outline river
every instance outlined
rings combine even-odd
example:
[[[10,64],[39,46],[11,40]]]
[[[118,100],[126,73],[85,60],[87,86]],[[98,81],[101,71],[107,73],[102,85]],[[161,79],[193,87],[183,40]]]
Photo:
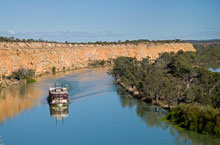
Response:
[[[220,72],[220,68],[215,69],[211,68],[210,67],[210,71],[216,72]]]
[[[193,144],[200,145],[220,145],[220,138],[216,138],[199,134],[194,132],[187,131],[183,129],[176,129],[172,124],[161,121],[166,111],[148,104],[133,99],[126,94],[121,88],[116,86],[112,77],[106,73],[107,68],[98,68],[94,69],[85,69],[63,73],[59,73],[55,75],[48,75],[38,78],[36,83],[25,85],[15,85],[0,90],[0,145],[59,145],[61,144],[66,145],[70,144],[83,145],[145,145],[189,145]],[[54,85],[55,82],[67,84],[69,88],[69,95],[71,102],[68,107],[50,107],[47,102],[48,88]]]

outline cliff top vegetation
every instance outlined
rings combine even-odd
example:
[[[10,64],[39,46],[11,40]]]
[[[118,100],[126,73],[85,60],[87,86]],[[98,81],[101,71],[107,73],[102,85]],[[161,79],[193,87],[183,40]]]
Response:
[[[39,39],[22,39],[11,37],[4,37],[0,36],[0,42],[30,42],[28,43],[34,42],[38,42],[51,43],[55,43],[72,44],[95,44],[104,45],[121,44],[132,44],[149,43],[181,43],[185,42],[179,39],[169,40],[152,40],[144,39],[134,40],[130,40],[120,41],[122,40],[115,41],[109,42],[111,41],[104,41],[88,42],[67,42],[69,41],[62,42],[50,41]]]

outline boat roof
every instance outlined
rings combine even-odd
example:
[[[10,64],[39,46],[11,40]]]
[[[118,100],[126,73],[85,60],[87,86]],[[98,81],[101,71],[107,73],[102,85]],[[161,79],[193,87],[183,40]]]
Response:
[[[49,92],[52,94],[61,94],[68,93],[68,92],[67,88],[61,87],[52,87],[54,88],[49,88]]]

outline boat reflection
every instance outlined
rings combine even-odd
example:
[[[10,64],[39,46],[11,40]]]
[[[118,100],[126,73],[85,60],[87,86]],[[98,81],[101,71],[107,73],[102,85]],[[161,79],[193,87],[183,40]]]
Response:
[[[56,118],[56,120],[62,120],[67,117],[68,117],[69,111],[69,106],[68,104],[64,105],[60,104],[55,104],[57,105],[49,105],[50,113],[51,118]]]

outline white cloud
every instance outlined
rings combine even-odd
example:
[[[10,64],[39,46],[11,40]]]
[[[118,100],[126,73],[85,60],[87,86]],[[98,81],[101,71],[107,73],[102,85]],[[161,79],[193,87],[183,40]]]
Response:
[[[16,35],[16,32],[12,30],[11,30],[6,31],[10,34],[14,35],[15,33]]]

